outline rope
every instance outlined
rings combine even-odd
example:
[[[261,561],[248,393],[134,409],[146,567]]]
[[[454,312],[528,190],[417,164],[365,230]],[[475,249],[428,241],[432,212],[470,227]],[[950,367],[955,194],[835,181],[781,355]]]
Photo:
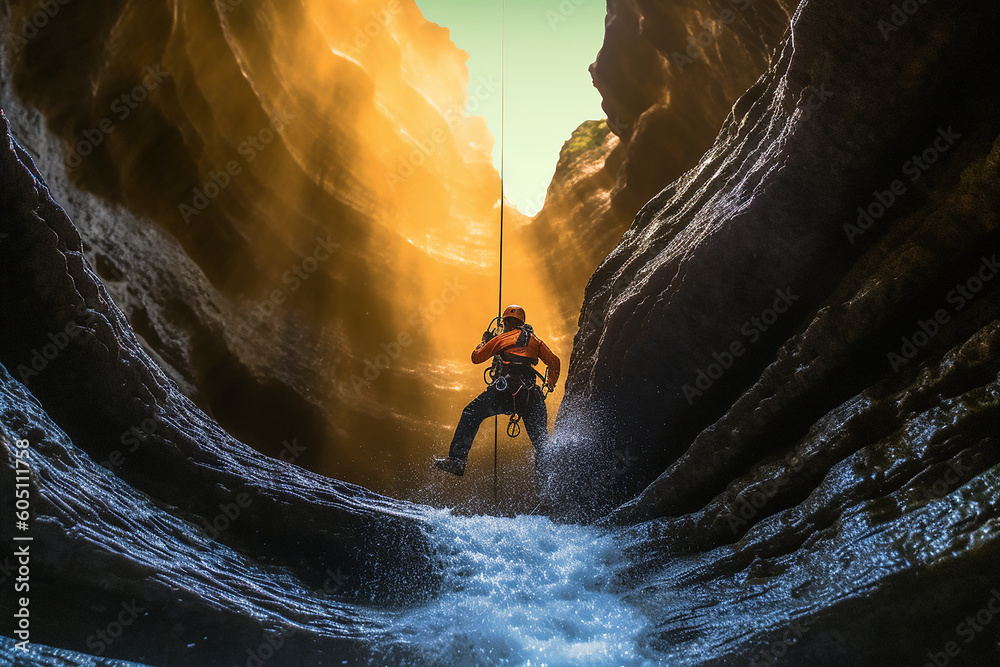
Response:
[[[505,0],[501,0],[501,31],[500,54],[500,102],[501,106],[500,115],[500,163],[499,167],[500,183],[500,218],[499,251],[498,307],[498,317],[502,326],[502,288],[503,266],[503,218],[504,212],[503,171],[504,149],[503,137],[504,127],[504,36],[505,12]],[[499,485],[498,466],[498,438],[499,428],[498,416],[496,414],[494,428],[494,507],[498,507],[498,489]]]

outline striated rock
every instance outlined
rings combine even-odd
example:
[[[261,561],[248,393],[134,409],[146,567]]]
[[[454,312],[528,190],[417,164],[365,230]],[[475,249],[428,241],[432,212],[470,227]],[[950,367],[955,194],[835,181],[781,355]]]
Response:
[[[538,252],[536,263],[557,290],[555,295],[565,317],[576,330],[583,290],[597,265],[612,251],[642,205],[693,166],[711,146],[735,101],[766,71],[771,55],[787,27],[795,3],[730,0],[689,0],[685,2],[612,2],[608,6],[604,44],[591,68],[594,84],[602,94],[608,132],[602,132],[603,141],[580,153],[581,137],[594,137],[595,120],[582,124],[565,146],[541,211],[526,228]]]
[[[123,656],[149,664],[230,664],[247,660],[246,647],[277,646],[284,664],[336,656],[358,660],[365,655],[359,636],[372,626],[349,601],[351,580],[362,575],[363,563],[341,562],[343,548],[328,550],[326,572],[304,580],[290,573],[280,559],[259,559],[219,543],[246,544],[248,518],[263,534],[273,528],[261,521],[270,510],[256,504],[275,504],[265,493],[259,496],[250,477],[240,487],[247,501],[231,499],[215,508],[217,514],[206,518],[213,527],[204,530],[194,527],[198,520],[183,509],[136,490],[82,452],[45,415],[27,391],[0,368],[0,438],[3,448],[2,474],[5,488],[14,488],[14,453],[26,448],[30,458],[31,500],[30,585],[31,643],[46,643],[98,655]],[[300,475],[286,473],[283,494],[288,499],[302,492]],[[287,508],[285,522],[304,511],[329,514],[333,507],[319,502],[309,510]],[[13,589],[4,587],[4,609],[17,609]],[[0,534],[5,544],[12,544],[11,522],[5,522]],[[327,526],[325,533],[346,535],[343,521]],[[67,664],[88,664],[83,656],[62,655]],[[199,496],[197,475],[190,475],[189,494]],[[44,651],[35,647],[31,664],[43,664]],[[228,506],[235,521],[227,527],[220,520]],[[340,502],[364,502],[363,497],[345,498]],[[300,534],[316,540],[315,529]],[[10,657],[25,655],[4,647]],[[4,618],[4,633],[12,632]],[[206,499],[196,498],[189,508]],[[161,486],[170,480],[162,474]]]
[[[883,7],[854,12],[838,32],[818,29],[838,10],[803,5],[771,70],[739,101],[716,143],[699,165],[649,202],[589,284],[560,419],[566,463],[554,465],[570,489],[577,481],[571,459],[599,448],[606,459],[628,452],[649,464],[633,468],[616,484],[621,501],[638,492],[682,455],[697,435],[722,417],[755,384],[786,342],[803,336],[803,352],[793,353],[769,391],[749,397],[733,425],[719,429],[727,451],[747,451],[732,441],[746,434],[756,452],[781,450],[775,438],[790,444],[814,421],[863,388],[966,341],[975,311],[995,305],[988,291],[962,310],[945,299],[956,283],[974,276],[996,238],[996,220],[989,204],[994,196],[996,121],[989,112],[990,85],[956,98],[980,78],[981,46],[973,26],[989,25],[981,12],[930,10],[888,41],[877,30]],[[914,359],[895,369],[886,354],[900,351],[900,340],[943,306],[953,319]],[[936,164],[922,172],[912,160],[929,149]],[[745,419],[765,420],[771,425],[750,435]],[[878,222],[859,222],[859,207],[873,210]],[[879,216],[878,198],[898,200]],[[590,423],[596,438],[576,426]],[[898,74],[903,62],[911,63],[904,78]],[[706,498],[688,498],[688,509]]]
[[[68,665],[78,665],[82,667],[146,667],[135,662],[98,658],[77,652],[54,648],[42,645],[32,644],[26,654],[17,649],[13,640],[6,638],[0,638],[0,656],[9,661],[12,666],[19,667],[29,664],[33,667],[64,667]]]
[[[562,147],[555,172],[546,194],[545,204],[535,217],[524,222],[539,256],[534,269],[544,271],[548,282],[554,287],[555,303],[567,321],[574,326],[578,320],[583,286],[595,267],[619,239],[623,227],[611,207],[611,193],[617,182],[616,175],[621,155],[619,138],[611,132],[606,121],[585,121]]]
[[[554,443],[547,462],[549,507],[566,517],[596,517],[631,534],[633,563],[620,571],[620,583],[655,625],[642,643],[669,664],[745,664],[783,660],[791,664],[919,664],[945,654],[952,664],[993,664],[1000,656],[996,631],[962,632],[960,623],[985,608],[998,581],[996,464],[1000,461],[1000,316],[998,244],[1000,141],[996,73],[987,64],[1000,14],[988,2],[954,6],[930,3],[893,20],[894,3],[800,2],[766,73],[740,99],[701,162],[647,203],[589,283]]]
[[[996,623],[968,626],[1000,589],[996,469],[1000,458],[1000,266],[997,262],[1000,146],[996,72],[989,66],[1000,10],[988,3],[925,3],[908,15],[892,2],[692,2],[610,4],[608,38],[594,71],[612,121],[584,123],[564,147],[545,211],[518,231],[543,250],[566,317],[590,260],[646,197],[654,194],[589,281],[554,441],[545,459],[547,511],[563,519],[596,520],[627,547],[613,585],[651,624],[637,639],[642,656],[676,665],[866,664],[993,664],[1000,660]],[[282,136],[281,159],[255,161],[256,183],[211,211],[221,219],[200,232],[218,244],[204,257],[158,208],[149,154],[205,177],[239,105],[270,115],[296,77],[284,35],[306,6],[259,4],[260,13],[164,14],[158,6],[109,5],[93,23],[126,40],[160,12],[150,47],[173,56],[189,86],[155,105],[170,122],[146,119],[139,146],[107,146],[104,165],[74,182],[145,215],[103,216],[94,201],[60,184],[83,212],[98,210],[88,250],[21,147],[9,137],[0,164],[0,285],[6,309],[0,342],[0,409],[6,488],[19,438],[35,447],[40,627],[39,659],[67,650],[91,651],[89,629],[129,598],[152,610],[108,655],[149,662],[245,663],[245,649],[292,628],[283,658],[291,665],[338,658],[380,664],[379,641],[405,654],[408,640],[383,636],[381,611],[435,596],[442,577],[426,523],[413,506],[261,456],[223,431],[158,370],[84,258],[88,254],[128,309],[133,323],[182,387],[238,431],[268,432],[276,416],[227,413],[225,397],[261,413],[272,403],[357,447],[391,448],[382,429],[357,439],[360,420],[332,421],[324,400],[308,403],[320,359],[357,358],[354,345],[392,330],[359,318],[372,293],[397,307],[422,293],[400,276],[471,264],[489,236],[469,222],[470,246],[401,243],[402,229],[444,235],[459,228],[409,218],[393,229],[368,189],[380,173],[346,170],[347,156],[392,162],[395,139],[366,144],[387,121],[377,115],[330,121],[332,136]],[[322,280],[350,305],[330,308],[320,287],[253,346],[229,340],[245,282],[265,285],[270,246],[278,256],[325,226],[324,211],[359,245]],[[19,84],[61,137],[60,123],[94,118],[62,98],[63,86],[88,99],[137,46],[81,62],[76,72],[102,73],[84,87],[72,71],[44,94],[34,88],[54,76],[41,41],[28,44],[16,62]],[[330,64],[338,101],[357,112],[367,98],[343,91],[389,85],[404,58],[390,46]],[[476,190],[434,159],[412,187],[438,203]],[[182,157],[142,147],[152,128],[183,128]],[[433,358],[406,367],[412,391],[444,378],[429,371]],[[287,387],[247,401],[241,387],[266,376]],[[673,56],[710,27],[711,41],[690,64]],[[360,410],[374,422],[399,394],[395,386]],[[324,15],[318,23],[350,47],[349,26]],[[435,78],[416,67],[410,90],[433,90]],[[294,162],[301,201],[276,173]],[[204,82],[241,81],[231,100]],[[455,141],[464,164],[475,163],[475,142]],[[516,277],[528,274],[535,256],[524,252],[513,265]],[[49,135],[37,128],[38,155],[50,155]],[[274,223],[274,210],[297,215],[288,228]],[[316,155],[303,149],[327,144],[344,153]],[[588,586],[606,591],[603,575],[587,572]],[[231,256],[219,249],[227,235],[240,239]],[[559,249],[567,250],[564,274],[553,270]],[[345,327],[327,339],[326,316]],[[22,127],[41,121],[18,106]],[[443,546],[456,561],[479,555]],[[148,266],[162,250],[174,266]],[[90,37],[78,37],[81,54],[95,49]],[[418,100],[414,117],[436,119]],[[303,333],[278,344],[277,331]],[[400,410],[387,428],[409,423]],[[313,97],[297,114],[322,107]]]
[[[993,320],[933,366],[923,369],[906,389],[894,392],[886,382],[864,391],[819,420],[789,453],[758,458],[746,472],[733,476],[724,491],[691,513],[644,523],[632,530],[631,565],[621,573],[622,583],[657,626],[646,634],[647,646],[676,658],[679,664],[702,664],[700,659],[725,657],[736,663],[768,654],[784,640],[790,664],[916,664],[951,641],[962,640],[961,664],[991,664],[1000,654],[995,632],[972,643],[955,626],[987,604],[998,581],[995,568],[1000,561],[996,466],[999,460],[997,425],[1000,421],[1000,321]],[[639,498],[614,514],[614,521],[635,521],[635,513],[670,502],[658,494],[689,491],[684,482],[710,484],[701,473],[712,466],[699,455],[711,432],[706,431],[688,452],[703,461],[700,468],[689,463],[667,491],[666,475]],[[734,625],[747,635],[734,643],[728,635]],[[723,459],[730,453],[716,448],[711,458]]]
[[[5,476],[13,484],[13,446],[21,439],[30,445],[38,594],[32,597],[43,621],[36,638],[59,646],[83,648],[89,615],[133,598],[159,606],[124,654],[157,662],[165,658],[153,650],[155,634],[169,631],[173,619],[200,617],[217,639],[237,631],[249,642],[289,622],[279,609],[296,607],[287,590],[321,590],[332,572],[343,572],[348,580],[337,583],[337,601],[385,606],[408,604],[434,593],[438,575],[422,526],[410,506],[259,454],[231,437],[183,396],[139,346],[122,314],[84,260],[81,239],[66,214],[53,200],[30,159],[9,134],[6,119],[0,116],[7,144],[0,154],[0,234],[0,283],[4,290],[5,325],[0,333],[0,363],[9,371],[31,378],[31,395],[5,371],[0,392],[0,417],[5,435]],[[346,619],[321,631],[336,651],[345,638],[355,640],[362,621]],[[197,651],[232,659],[233,644],[198,647]],[[338,615],[330,610],[310,612],[312,621],[326,624]],[[252,599],[271,611],[263,615],[239,604]],[[257,594],[277,584],[282,590],[266,601]],[[301,650],[311,656],[317,649],[303,634]],[[169,586],[188,580],[175,602]],[[221,600],[237,605],[219,615]],[[5,524],[5,543],[9,543],[11,526]],[[183,632],[199,632],[197,622]]]
[[[766,70],[773,52],[786,30],[796,3],[789,0],[691,0],[683,2],[642,2],[613,0],[609,2],[604,43],[591,71],[613,131],[622,138],[624,152],[613,197],[615,208],[629,221],[644,203],[695,163],[710,146],[735,100]]]

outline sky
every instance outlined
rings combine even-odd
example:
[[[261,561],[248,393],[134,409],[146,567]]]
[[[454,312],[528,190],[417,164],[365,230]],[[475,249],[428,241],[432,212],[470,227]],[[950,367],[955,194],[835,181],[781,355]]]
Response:
[[[605,117],[600,105],[602,99],[592,84],[588,68],[595,59],[604,38],[605,0],[415,0],[426,18],[451,30],[452,41],[470,56],[469,114],[484,115],[497,142],[493,158],[499,170],[502,161],[505,196],[525,214],[534,215],[544,202],[544,195],[555,168],[561,146],[580,123]],[[502,80],[503,95],[495,84]]]

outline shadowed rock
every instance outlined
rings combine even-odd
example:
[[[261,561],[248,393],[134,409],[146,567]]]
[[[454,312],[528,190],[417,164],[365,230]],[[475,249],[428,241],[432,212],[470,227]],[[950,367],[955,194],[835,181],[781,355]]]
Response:
[[[563,486],[585,505],[595,496],[604,499],[595,514],[635,495],[686,452],[697,435],[736,407],[716,449],[733,450],[731,438],[746,435],[747,419],[766,420],[749,448],[760,453],[787,450],[814,421],[875,381],[892,378],[968,339],[978,311],[996,306],[990,282],[976,300],[960,310],[945,299],[955,283],[973,277],[996,243],[995,186],[997,120],[990,112],[993,86],[978,86],[985,43],[976,39],[994,17],[989,12],[929,7],[890,40],[883,39],[877,26],[887,7],[867,6],[843,18],[840,9],[804,2],[768,72],[739,100],[714,146],[694,168],[650,201],[590,282],[558,423],[551,484]],[[900,351],[900,340],[940,307],[951,309],[951,320],[913,359],[894,367],[887,353]],[[643,462],[616,477],[614,498],[594,493],[581,481],[594,460],[611,461],[638,457]],[[738,402],[785,349],[789,359],[773,382],[774,401],[761,394]],[[935,163],[920,171],[911,157],[933,151]],[[821,89],[828,92],[816,110],[807,108]],[[877,220],[859,219],[859,207],[875,211]],[[741,460],[725,473],[732,475],[751,460]],[[840,30],[821,29],[819,24],[837,21]],[[687,510],[708,498],[687,498]],[[888,190],[896,181],[900,196]]]
[[[991,664],[999,654],[995,628],[969,638],[955,628],[985,607],[998,580],[997,480],[1000,409],[1000,265],[997,260],[1000,150],[996,71],[986,64],[1000,16],[990,3],[956,6],[929,3],[900,19],[893,3],[801,2],[766,73],[739,100],[702,161],[647,203],[589,283],[564,399],[547,465],[550,508],[571,518],[604,516],[603,524],[630,527],[632,564],[620,571],[620,584],[654,622],[643,643],[672,664],[745,664],[780,659],[792,664],[918,664],[940,654],[959,664]]]

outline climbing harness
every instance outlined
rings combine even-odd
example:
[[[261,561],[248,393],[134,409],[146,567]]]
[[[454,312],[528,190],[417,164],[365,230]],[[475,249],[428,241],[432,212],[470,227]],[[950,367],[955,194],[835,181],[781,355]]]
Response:
[[[515,382],[520,385],[511,394],[512,403],[510,416],[506,431],[509,437],[515,438],[520,435],[522,414],[526,411],[530,403],[532,390],[537,388],[535,377],[542,379],[543,387],[541,394],[544,402],[550,390],[545,382],[546,378],[532,366],[538,364],[538,359],[509,353],[504,350],[494,355],[492,365],[484,371],[484,382],[498,391],[507,392]],[[511,347],[523,349],[530,341],[533,331],[530,325],[524,324],[517,340]],[[487,340],[494,338],[499,333],[500,318],[494,318],[487,329]],[[527,392],[522,405],[517,404],[522,390]],[[530,371],[533,375],[529,376],[526,371]]]

